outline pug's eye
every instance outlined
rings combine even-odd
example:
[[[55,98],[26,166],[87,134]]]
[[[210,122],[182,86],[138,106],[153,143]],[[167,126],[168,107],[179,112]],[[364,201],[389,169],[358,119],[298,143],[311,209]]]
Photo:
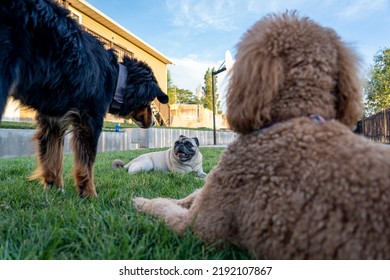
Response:
[[[193,147],[193,146],[190,142],[186,142],[185,145],[188,149],[189,147],[189,149]]]
[[[175,141],[175,145],[178,145],[182,142],[179,141]]]

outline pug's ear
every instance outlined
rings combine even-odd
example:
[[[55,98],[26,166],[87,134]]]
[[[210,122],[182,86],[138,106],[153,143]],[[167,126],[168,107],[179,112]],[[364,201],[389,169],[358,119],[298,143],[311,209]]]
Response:
[[[194,139],[198,147],[199,147],[199,141],[197,137],[193,137],[192,139]]]
[[[180,134],[179,138],[182,138],[187,136],[181,135]]]

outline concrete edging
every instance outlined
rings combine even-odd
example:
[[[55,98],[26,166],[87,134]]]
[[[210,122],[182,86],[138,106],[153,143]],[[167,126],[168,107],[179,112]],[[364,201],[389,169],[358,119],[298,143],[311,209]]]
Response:
[[[103,131],[99,139],[98,152],[116,151],[123,150],[131,150],[141,148],[161,148],[173,146],[175,140],[181,135],[198,138],[201,146],[208,146],[213,145],[213,131],[207,131],[184,129],[158,128],[143,129],[139,128],[124,129],[120,132],[111,132]],[[34,145],[32,139],[35,130],[27,129],[0,129],[0,157],[14,157],[32,155],[35,153]],[[217,144],[225,146],[231,142],[236,136],[234,132],[221,131],[217,131]],[[72,151],[69,144],[71,135],[67,135],[65,139],[65,153],[71,153]]]

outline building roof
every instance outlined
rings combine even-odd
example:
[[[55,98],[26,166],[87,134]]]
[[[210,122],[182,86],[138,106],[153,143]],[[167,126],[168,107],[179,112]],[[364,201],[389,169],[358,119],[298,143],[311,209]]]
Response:
[[[70,5],[71,6],[90,17],[96,21],[102,24],[111,30],[115,33],[121,36],[127,40],[143,50],[166,64],[172,64],[172,61],[148,44],[135,35],[106,15],[84,0],[67,0]]]

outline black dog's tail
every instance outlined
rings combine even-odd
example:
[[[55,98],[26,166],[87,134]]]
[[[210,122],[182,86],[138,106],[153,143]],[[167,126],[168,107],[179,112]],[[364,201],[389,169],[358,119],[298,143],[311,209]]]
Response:
[[[123,168],[124,166],[124,162],[121,160],[117,159],[113,161],[111,167],[114,169]]]

